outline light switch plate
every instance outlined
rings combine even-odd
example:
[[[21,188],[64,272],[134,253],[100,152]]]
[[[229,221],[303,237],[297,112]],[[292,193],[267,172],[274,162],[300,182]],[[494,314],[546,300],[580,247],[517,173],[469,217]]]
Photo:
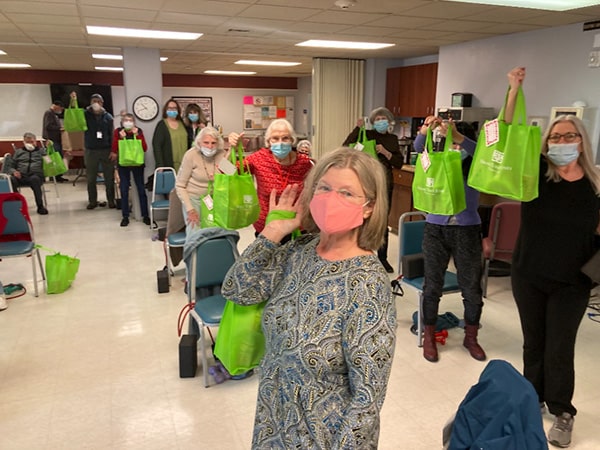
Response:
[[[600,67],[600,51],[590,51],[589,56],[588,67],[597,68],[595,67]]]

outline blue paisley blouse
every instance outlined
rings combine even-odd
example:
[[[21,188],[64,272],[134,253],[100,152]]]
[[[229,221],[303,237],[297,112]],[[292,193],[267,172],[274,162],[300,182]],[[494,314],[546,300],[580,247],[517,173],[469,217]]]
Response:
[[[223,284],[222,294],[238,304],[254,304],[268,299],[262,318],[262,328],[265,335],[266,349],[259,371],[259,384],[252,449],[377,449],[380,417],[395,348],[396,310],[388,276],[375,255],[359,256],[340,261],[323,260],[315,251],[320,237],[306,235],[281,247],[260,235],[244,252],[230,270]]]

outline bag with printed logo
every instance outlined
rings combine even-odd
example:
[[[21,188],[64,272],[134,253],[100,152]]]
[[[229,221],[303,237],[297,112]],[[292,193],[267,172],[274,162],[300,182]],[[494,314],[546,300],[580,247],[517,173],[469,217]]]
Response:
[[[259,218],[260,210],[257,193],[253,178],[244,163],[243,147],[241,139],[236,148],[232,148],[230,156],[233,164],[238,164],[238,171],[232,175],[216,173],[214,177],[212,201],[213,199],[213,213],[216,226],[227,229],[240,229],[252,224]]]
[[[53,142],[49,140],[46,145],[47,154],[42,157],[43,165],[43,172],[45,177],[54,177],[63,174],[67,172],[67,168],[60,153],[55,150],[54,147]]]
[[[207,190],[207,194],[203,195],[200,199],[200,228],[207,228],[218,227],[215,221],[214,216],[214,202],[212,198],[213,194],[213,182],[209,182]]]
[[[451,129],[448,129],[444,150],[440,152],[433,152],[432,135],[428,128],[424,151],[417,158],[414,177],[412,187],[414,208],[418,210],[433,214],[448,215],[458,214],[466,208],[466,203],[462,169],[461,153],[451,149],[452,142]]]
[[[541,145],[541,132],[540,127],[527,125],[527,116],[524,96],[521,88],[519,88],[512,123],[508,124],[504,122],[506,102],[497,119],[486,122],[479,135],[473,161],[468,179],[468,185],[482,192],[520,201],[530,201],[538,197],[539,168]]]

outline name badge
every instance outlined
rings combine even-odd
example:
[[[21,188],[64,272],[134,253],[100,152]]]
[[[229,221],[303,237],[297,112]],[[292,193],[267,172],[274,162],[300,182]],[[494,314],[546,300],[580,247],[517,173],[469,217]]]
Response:
[[[98,140],[101,140],[103,138],[103,134],[102,131],[97,131],[96,136]]]
[[[213,210],[213,201],[211,196],[210,195],[210,194],[205,195],[202,200],[210,212],[211,211]]]

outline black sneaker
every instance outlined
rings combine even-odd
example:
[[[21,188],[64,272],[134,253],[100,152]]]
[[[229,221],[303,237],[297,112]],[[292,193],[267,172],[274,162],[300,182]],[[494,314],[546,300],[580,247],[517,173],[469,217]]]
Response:
[[[69,180],[65,178],[61,175],[60,175],[56,177],[55,178],[56,182],[60,183],[64,183],[69,182]]]
[[[151,221],[150,223],[150,218],[146,216],[147,217],[143,217],[143,223],[146,225],[150,225]]]
[[[86,207],[86,209],[90,210],[95,209],[98,205],[98,203],[96,202],[90,202]]]
[[[98,201],[98,206],[103,207],[105,207],[107,204],[107,202],[103,201],[99,202]]]
[[[116,207],[116,205],[114,201],[110,201],[109,203],[108,201],[108,207],[112,209],[115,209]]]
[[[44,207],[42,206],[37,209],[37,213],[41,215],[46,215],[48,214],[48,210]]]
[[[128,217],[123,217],[121,222],[120,225],[122,227],[124,227],[128,226],[129,222],[129,221]]]

